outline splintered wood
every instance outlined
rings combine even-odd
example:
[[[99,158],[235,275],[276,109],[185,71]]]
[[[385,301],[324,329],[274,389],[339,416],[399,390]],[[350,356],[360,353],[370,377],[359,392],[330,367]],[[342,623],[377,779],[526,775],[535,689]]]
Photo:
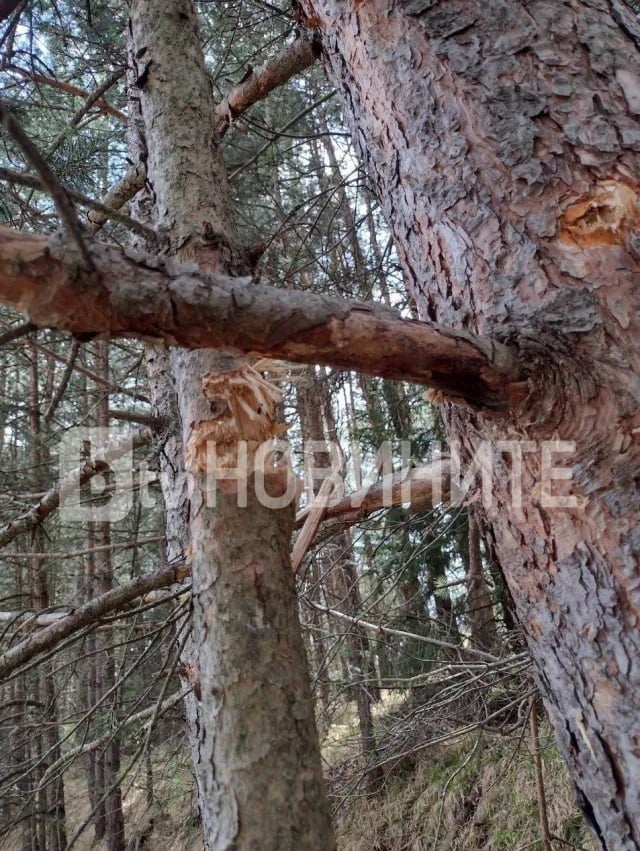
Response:
[[[200,421],[193,426],[187,445],[186,458],[187,469],[193,473],[214,473],[218,470],[237,469],[239,460],[238,448],[240,443],[247,447],[248,473],[252,471],[252,460],[257,448],[266,441],[287,431],[288,425],[275,422],[276,407],[282,398],[280,390],[264,378],[252,365],[246,363],[233,370],[207,373],[202,379],[202,390],[211,407],[211,418]]]
[[[637,227],[640,220],[638,197],[636,191],[630,186],[616,180],[605,180],[599,182],[590,194],[579,199],[564,211],[561,222],[560,235],[561,242],[588,247],[624,244],[625,240]]]

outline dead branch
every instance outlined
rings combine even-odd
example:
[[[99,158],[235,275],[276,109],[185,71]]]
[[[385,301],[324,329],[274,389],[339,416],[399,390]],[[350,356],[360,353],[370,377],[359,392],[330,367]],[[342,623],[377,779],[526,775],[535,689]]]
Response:
[[[65,768],[69,763],[84,754],[98,749],[104,746],[114,735],[111,729],[97,738],[74,747],[68,750],[47,768],[39,783],[39,788],[43,788],[50,778],[60,770]],[[129,716],[119,722],[119,729],[123,730],[137,723],[151,719],[153,723],[166,712],[179,703],[190,693],[191,689],[185,689],[175,693],[164,700],[158,705],[154,705]]]
[[[447,458],[440,458],[426,464],[397,473],[388,474],[370,486],[347,495],[334,503],[328,502],[324,509],[323,521],[337,518],[350,524],[355,523],[377,510],[408,503],[410,512],[425,511],[448,499],[450,494],[450,479],[449,462]],[[295,528],[301,528],[313,509],[312,505],[296,514]]]
[[[62,187],[67,195],[80,206],[90,208],[90,224],[99,219],[102,226],[109,219],[119,222],[133,232],[143,237],[153,245],[157,239],[157,233],[151,228],[112,207],[106,203],[99,202],[73,190],[67,187]],[[39,177],[0,167],[0,180],[38,190],[46,190],[45,186]],[[96,229],[90,225],[90,229],[93,233]],[[141,188],[144,181],[136,188]]]
[[[80,272],[80,257],[70,242],[0,228],[0,301],[25,312],[32,323],[80,334],[102,334],[148,338],[188,348],[213,348],[254,353],[298,362],[317,363],[430,386],[451,400],[491,408],[505,408],[523,393],[519,363],[514,351],[499,342],[464,331],[407,319],[386,306],[254,284],[250,278],[233,278],[200,271],[195,264],[181,265],[175,261],[95,242],[91,246],[92,261],[98,273],[89,277]]]
[[[123,608],[132,601],[150,592],[179,582],[190,573],[190,564],[181,563],[174,565],[166,566],[110,591],[88,602],[66,616],[35,632],[23,641],[7,650],[0,658],[0,682],[15,670],[46,650],[50,650],[62,641],[80,630],[96,622],[107,614]]]
[[[291,555],[292,571],[296,575],[304,558],[314,539],[327,507],[329,497],[333,484],[331,477],[327,477],[322,484],[316,497],[306,514],[300,534],[296,541]]]
[[[54,550],[43,552],[28,551],[24,552],[12,552],[4,556],[13,560],[30,560],[35,558],[46,559],[53,561],[65,560],[84,556],[92,553],[122,551],[162,542],[166,540],[164,536],[152,536],[122,543],[111,543],[104,545],[85,547],[81,549],[64,551]],[[0,612],[0,622],[8,620]],[[24,615],[24,611],[12,614],[18,616]]]
[[[125,114],[115,108],[100,96],[117,80],[110,81],[103,92],[101,87],[93,93],[89,93],[73,84],[43,75],[28,69],[25,69],[12,65],[7,70],[27,78],[38,84],[46,85],[85,100],[94,99],[88,108],[94,105],[102,112],[110,115],[123,124],[127,124],[127,118]],[[117,79],[125,72],[122,68],[117,74]]]
[[[215,110],[218,120],[218,134],[223,136],[236,118],[275,89],[287,83],[290,78],[313,64],[319,54],[312,40],[307,38],[299,38],[291,45],[286,47],[271,59],[266,61],[257,71],[250,70],[248,76],[228,94]]]
[[[465,646],[427,636],[387,627],[348,615],[338,610],[321,605],[307,598],[305,602],[310,606],[323,613],[382,636],[394,636],[413,640],[460,654],[474,657],[488,663],[499,663],[501,658],[469,646]]]
[[[143,162],[129,169],[120,180],[115,183],[103,198],[99,208],[94,205],[87,216],[90,232],[95,233],[101,228],[109,218],[118,218],[112,214],[126,204],[145,185],[146,177],[146,168]]]
[[[166,422],[162,418],[149,413],[138,411],[131,411],[112,409],[107,410],[109,418],[121,421],[134,423],[145,426],[155,431],[159,431],[166,426]]]
[[[39,525],[59,507],[61,500],[72,494],[77,493],[79,488],[104,470],[104,464],[116,459],[131,449],[146,445],[152,441],[153,433],[150,429],[141,429],[127,436],[124,440],[112,443],[95,453],[93,457],[71,472],[43,496],[41,500],[20,517],[12,521],[0,529],[0,547],[4,547],[12,540]]]

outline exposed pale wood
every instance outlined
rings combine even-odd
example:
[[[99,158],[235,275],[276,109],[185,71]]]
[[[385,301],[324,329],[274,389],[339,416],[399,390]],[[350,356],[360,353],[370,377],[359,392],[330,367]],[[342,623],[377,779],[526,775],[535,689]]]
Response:
[[[321,759],[290,559],[293,506],[274,511],[262,503],[251,485],[244,509],[234,493],[221,487],[211,501],[204,474],[180,476],[193,425],[213,418],[218,401],[233,408],[232,400],[218,396],[226,372],[238,370],[241,359],[202,347],[190,352],[179,339],[165,361],[167,389],[159,388],[157,364],[165,359],[150,352],[151,378],[159,414],[177,412],[178,433],[169,427],[160,462],[163,492],[168,508],[165,526],[171,548],[189,538],[192,573],[191,622],[193,638],[181,653],[181,679],[194,685],[192,700],[185,701],[204,843],[207,851],[295,849],[299,851],[336,851],[321,769]],[[127,53],[132,68],[141,56],[149,79],[130,94],[146,141],[146,162],[154,224],[168,236],[167,253],[179,261],[195,261],[212,273],[235,274],[249,267],[237,229],[216,128],[215,105],[198,31],[196,5],[190,0],[131,0]],[[253,427],[258,409],[244,396],[236,425]],[[178,304],[173,295],[162,306],[171,313]],[[191,318],[176,315],[176,327],[190,324]],[[175,290],[183,293],[186,280],[184,270]],[[256,399],[267,392],[258,376]],[[221,323],[232,325],[230,314]]]
[[[292,572],[296,575],[308,550],[312,543],[327,506],[327,499],[333,487],[333,481],[327,476],[307,513],[300,532],[295,542],[291,556]]]

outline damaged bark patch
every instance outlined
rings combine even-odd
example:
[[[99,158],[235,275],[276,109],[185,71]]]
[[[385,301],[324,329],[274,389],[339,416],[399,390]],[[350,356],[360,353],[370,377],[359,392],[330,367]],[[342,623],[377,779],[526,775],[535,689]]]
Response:
[[[564,210],[560,223],[559,239],[566,244],[576,244],[582,247],[591,247],[624,244],[631,232],[638,227],[639,219],[638,195],[631,187],[616,180],[606,180],[598,183],[590,194],[584,196]]]
[[[209,404],[212,416],[193,425],[188,442],[186,456],[186,467],[193,473],[214,473],[218,470],[236,469],[238,465],[238,444],[245,441],[250,453],[255,451],[260,444],[283,433],[287,429],[286,425],[275,422],[276,408],[282,397],[279,389],[262,377],[254,367],[247,363],[233,370],[207,373],[202,380],[202,391]]]

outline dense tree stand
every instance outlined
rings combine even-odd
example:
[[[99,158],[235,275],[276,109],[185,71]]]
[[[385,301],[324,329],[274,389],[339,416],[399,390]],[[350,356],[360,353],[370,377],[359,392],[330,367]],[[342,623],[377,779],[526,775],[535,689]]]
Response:
[[[213,103],[192,1],[134,0],[129,28],[130,159],[147,180],[137,199],[147,246],[125,249],[99,243],[79,228],[62,189],[55,195],[66,233],[53,239],[5,230],[0,233],[0,300],[27,313],[28,329],[50,326],[83,335],[136,336],[156,345],[148,359],[156,412],[167,427],[164,463],[169,557],[192,561],[194,642],[186,650],[185,667],[196,681],[188,713],[207,849],[331,851],[333,844],[289,561],[292,511],[268,511],[255,500],[242,513],[233,490],[221,491],[216,508],[209,504],[198,436],[218,436],[228,449],[221,471],[236,466],[235,441],[277,435],[277,393],[257,383],[235,408],[230,395],[216,388],[251,371],[245,353],[353,369],[430,386],[432,403],[440,404],[453,461],[483,469],[471,501],[501,566],[528,642],[544,702],[586,815],[606,851],[640,850],[640,534],[637,514],[640,503],[640,24],[623,0],[491,0],[481,6],[471,0],[300,0],[296,24],[310,39],[273,84],[320,56],[340,95],[357,150],[381,201],[420,320],[411,322],[388,307],[292,291],[255,282],[235,222],[218,138],[238,112],[262,95],[258,81],[272,74],[270,64],[248,77],[220,112]],[[14,118],[1,106],[4,126],[11,132]]]

